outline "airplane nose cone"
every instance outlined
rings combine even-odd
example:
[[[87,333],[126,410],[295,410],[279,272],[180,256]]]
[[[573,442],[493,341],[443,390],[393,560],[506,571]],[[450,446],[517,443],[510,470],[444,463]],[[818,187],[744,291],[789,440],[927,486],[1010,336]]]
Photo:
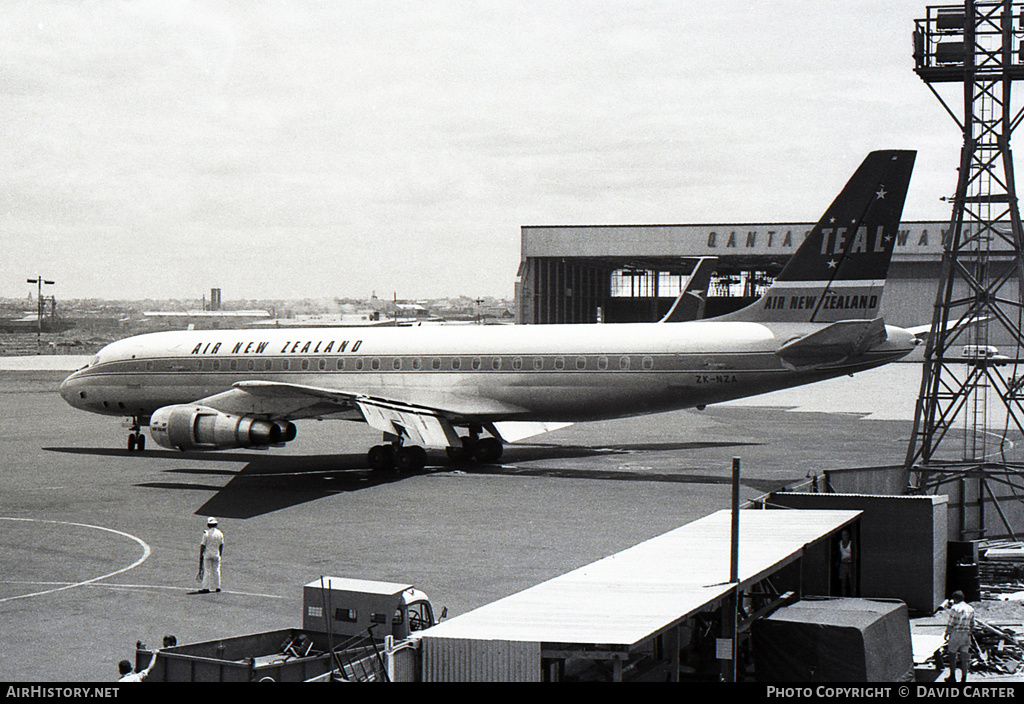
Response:
[[[69,376],[60,384],[59,393],[64,400],[70,405],[74,406],[76,405],[74,401],[77,399],[77,389],[78,385],[77,372]]]

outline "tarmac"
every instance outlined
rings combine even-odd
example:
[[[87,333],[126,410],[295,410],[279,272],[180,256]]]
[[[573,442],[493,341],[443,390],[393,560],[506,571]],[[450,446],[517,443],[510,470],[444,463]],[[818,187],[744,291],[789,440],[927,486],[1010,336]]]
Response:
[[[705,409],[578,425],[509,446],[499,465],[453,466],[433,451],[425,474],[374,473],[366,467],[365,452],[380,436],[361,423],[300,421],[298,438],[285,448],[185,454],[151,445],[143,454],[126,452],[127,430],[118,420],[75,411],[55,391],[76,358],[44,369],[0,358],[0,624],[0,682],[114,682],[118,660],[132,658],[136,641],[157,646],[168,633],[185,643],[301,625],[302,585],[324,575],[413,583],[432,597],[436,609],[457,615],[641,542],[729,505],[732,457],[741,457],[743,499],[750,499],[829,469],[899,464],[905,454],[920,377],[919,364],[897,364],[858,375]],[[208,515],[218,516],[226,537],[223,593],[197,595],[198,543]]]

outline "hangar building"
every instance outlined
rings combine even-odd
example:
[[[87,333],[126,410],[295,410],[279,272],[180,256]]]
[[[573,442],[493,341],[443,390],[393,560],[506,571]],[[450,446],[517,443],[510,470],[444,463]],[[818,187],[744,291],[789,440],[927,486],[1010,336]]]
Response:
[[[613,225],[581,226],[521,226],[521,258],[517,286],[517,323],[525,324],[657,321],[670,309],[699,257],[717,257],[704,317],[710,317],[735,310],[753,301],[770,284],[815,223],[758,223],[748,224]],[[902,222],[882,302],[886,322],[902,327],[930,324],[941,270],[943,237],[948,221]],[[987,262],[989,277],[1008,274],[1014,263],[1013,252],[997,237]]]

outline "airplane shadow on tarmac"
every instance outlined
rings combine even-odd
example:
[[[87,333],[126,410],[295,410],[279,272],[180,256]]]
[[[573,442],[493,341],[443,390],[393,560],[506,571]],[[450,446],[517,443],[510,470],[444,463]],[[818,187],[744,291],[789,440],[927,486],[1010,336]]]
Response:
[[[135,484],[140,487],[190,491],[215,491],[214,495],[195,511],[195,515],[216,515],[223,518],[242,519],[254,517],[336,494],[362,490],[436,472],[517,476],[536,476],[579,479],[714,484],[730,483],[730,478],[722,474],[671,473],[597,466],[591,467],[533,467],[520,465],[531,462],[606,456],[635,456],[647,452],[666,452],[755,445],[761,443],[739,442],[678,442],[595,446],[540,444],[508,445],[500,464],[452,463],[435,452],[430,452],[427,468],[419,474],[390,471],[374,471],[368,468],[365,454],[307,455],[275,455],[264,452],[228,452],[212,453],[147,450],[143,453],[129,452],[125,449],[48,447],[46,451],[74,454],[212,463],[211,466],[185,467],[163,470],[164,474],[195,477],[197,481],[153,481]],[[231,477],[225,485],[199,481],[203,477]],[[212,465],[225,462],[246,462],[241,469]],[[778,488],[778,483],[756,489],[768,490]],[[744,484],[755,485],[757,480],[744,480]]]

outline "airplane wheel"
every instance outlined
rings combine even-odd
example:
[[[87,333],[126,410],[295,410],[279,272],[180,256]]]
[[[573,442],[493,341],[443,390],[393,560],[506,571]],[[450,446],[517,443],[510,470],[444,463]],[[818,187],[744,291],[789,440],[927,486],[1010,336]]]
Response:
[[[134,433],[130,433],[128,437],[127,444],[127,451],[131,452],[135,451],[137,446],[137,438]]]
[[[390,446],[384,445],[378,445],[371,448],[367,454],[367,460],[371,469],[376,470],[385,470],[391,468],[394,462],[394,450]]]
[[[424,468],[426,459],[426,452],[422,447],[414,446],[409,446],[396,449],[394,462],[397,469],[404,472],[418,472]]]
[[[466,460],[469,458],[469,454],[465,448],[461,447],[447,447],[445,451],[448,458],[455,462],[461,462]]]
[[[136,450],[140,452],[145,450],[146,441],[146,437],[141,433],[137,434]]]
[[[472,451],[473,459],[479,462],[488,463],[497,461],[503,455],[503,446],[501,442],[495,438],[483,438],[474,444]]]

